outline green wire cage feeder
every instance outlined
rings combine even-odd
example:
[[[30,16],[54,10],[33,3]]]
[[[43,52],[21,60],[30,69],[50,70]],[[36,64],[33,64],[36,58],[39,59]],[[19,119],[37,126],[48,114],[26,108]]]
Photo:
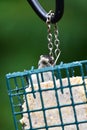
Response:
[[[74,62],[65,64],[61,62],[60,65],[56,65],[49,67],[40,68],[36,69],[32,68],[31,70],[27,70],[23,72],[18,72],[10,73],[6,75],[7,88],[13,115],[15,127],[15,130],[87,130],[87,60],[83,60],[83,61]],[[50,13],[53,14],[50,18],[50,23],[55,23],[62,17],[64,6],[64,0],[55,0],[56,2],[56,6],[55,13]],[[38,1],[39,0],[28,0],[28,1],[35,11],[44,21],[49,20],[49,17],[47,17],[47,13],[46,12],[41,6]],[[58,44],[59,39],[58,41],[57,35],[58,31],[54,29],[55,33],[55,43],[56,47],[57,47],[55,52],[59,51]],[[49,29],[48,41],[50,41],[49,48],[49,49],[52,53],[51,35]],[[49,80],[48,75],[50,75],[50,79]],[[48,28],[49,26],[49,21],[48,22]]]
[[[17,72],[11,73],[6,75],[7,86],[8,90],[8,94],[10,98],[10,101],[14,120],[15,128],[17,130],[46,130],[87,130],[87,60],[83,61],[75,62],[65,64],[61,63],[60,65],[56,65],[55,67],[49,67],[42,69],[33,69],[22,72]],[[44,74],[49,72],[52,76],[52,80],[50,81],[44,81]],[[36,77],[37,83],[33,84],[33,75]],[[25,76],[26,78],[27,76],[29,83],[30,84],[27,84]]]

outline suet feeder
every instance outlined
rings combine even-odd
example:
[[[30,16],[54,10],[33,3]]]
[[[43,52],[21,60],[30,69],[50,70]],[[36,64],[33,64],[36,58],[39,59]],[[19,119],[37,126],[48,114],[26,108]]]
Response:
[[[56,65],[55,67],[49,67],[42,69],[33,69],[22,72],[16,72],[11,74],[7,74],[6,77],[8,92],[9,98],[10,96],[10,101],[13,115],[15,127],[16,130],[22,130],[20,129],[27,130],[37,130],[35,129],[48,130],[87,130],[87,61],[81,61],[77,62],[74,62],[65,64],[61,63],[60,65]],[[52,81],[50,81],[44,82],[43,74],[49,72],[52,74]],[[35,75],[37,79],[37,84],[33,84],[32,77],[32,75]],[[26,82],[25,77],[27,76],[30,82],[29,85]],[[41,83],[39,78],[41,75],[41,79],[42,81]]]
[[[41,69],[36,69],[32,68],[31,70],[27,70],[22,72],[18,72],[10,73],[6,75],[6,78],[8,93],[10,100],[11,107],[14,120],[15,130],[87,130],[87,60],[82,60],[84,61],[78,61],[70,63],[65,63],[61,62],[59,65],[55,65],[50,67],[46,67]],[[64,5],[64,0],[56,0],[56,7],[54,15],[51,19],[51,23],[53,24],[55,23],[62,17]],[[38,1],[39,0],[28,0],[28,1],[36,13],[37,13],[45,22],[47,18],[47,14],[46,12],[41,6]],[[50,74],[52,78],[51,79],[51,80],[46,81],[44,77],[45,74]],[[32,76],[33,77],[34,76],[36,78],[34,83]]]

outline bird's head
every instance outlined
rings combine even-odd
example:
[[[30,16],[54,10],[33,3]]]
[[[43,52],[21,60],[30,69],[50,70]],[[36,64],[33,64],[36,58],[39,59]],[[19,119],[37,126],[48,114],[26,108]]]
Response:
[[[52,56],[46,55],[42,55],[41,54],[40,59],[38,63],[38,68],[41,68],[53,66],[54,62],[54,58]]]

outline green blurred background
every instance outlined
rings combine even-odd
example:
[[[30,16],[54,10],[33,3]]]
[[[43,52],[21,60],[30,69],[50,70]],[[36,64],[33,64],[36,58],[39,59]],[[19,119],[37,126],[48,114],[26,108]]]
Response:
[[[0,130],[14,130],[14,126],[13,121],[10,104],[9,102],[9,98],[7,94],[7,90],[6,86],[5,75],[6,74],[10,72],[22,71],[25,69],[30,69],[32,65],[33,66],[37,67],[37,63],[40,55],[43,54],[48,54],[47,43],[47,38],[46,40],[47,32],[47,27],[45,23],[38,17],[29,5],[26,0],[0,0],[0,71],[0,105]],[[61,54],[58,63],[58,65],[61,61],[66,62],[70,62],[80,60],[86,60],[87,58],[87,52],[86,54],[87,46],[87,0],[66,0],[65,3],[65,9],[64,14],[62,18],[58,23],[59,29],[59,34],[60,44]],[[55,0],[39,0],[45,9],[48,11],[55,8]]]

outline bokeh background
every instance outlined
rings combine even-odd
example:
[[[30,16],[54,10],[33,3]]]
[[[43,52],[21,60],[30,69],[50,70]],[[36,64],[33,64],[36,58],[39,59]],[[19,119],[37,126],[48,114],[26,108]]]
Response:
[[[7,92],[5,76],[8,72],[24,71],[24,69],[30,69],[32,65],[36,67],[34,68],[37,68],[37,63],[40,55],[43,54],[48,54],[47,41],[47,27],[45,23],[38,17],[29,5],[27,1],[28,0],[0,0],[0,130],[14,130],[14,125],[11,110],[9,99]],[[87,60],[87,0],[65,0],[65,5],[64,14],[62,18],[58,23],[59,29],[59,34],[60,44],[61,54],[58,63],[58,65],[61,61],[66,62],[71,62],[79,60]],[[48,11],[55,8],[55,0],[39,0],[43,7]]]

